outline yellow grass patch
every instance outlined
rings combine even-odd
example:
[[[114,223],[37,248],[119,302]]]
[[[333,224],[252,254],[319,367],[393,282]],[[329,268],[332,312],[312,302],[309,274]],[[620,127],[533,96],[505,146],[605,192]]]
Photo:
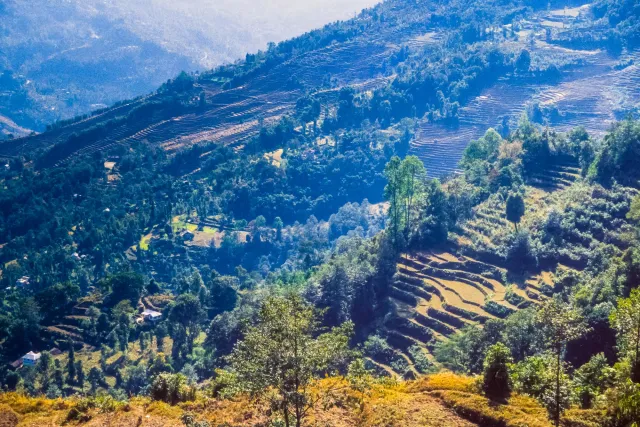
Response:
[[[152,238],[152,233],[150,233],[146,235],[141,237],[139,244],[139,248],[142,250],[146,251],[149,250],[149,244]]]
[[[264,158],[268,161],[274,166],[279,168],[281,165],[282,161],[282,157],[284,150],[282,149],[277,149],[277,150],[267,153],[264,154]]]
[[[412,382],[408,386],[410,391],[414,392],[418,392],[440,390],[451,390],[456,391],[469,392],[475,389],[476,378],[472,377],[464,376],[445,371],[443,372],[427,376]]]
[[[441,399],[443,403],[465,418],[480,425],[502,425],[506,427],[548,427],[552,425],[548,418],[546,409],[531,398],[520,396],[513,396],[506,405],[494,402],[479,394],[448,390],[439,390],[432,393]]]
[[[554,280],[553,275],[552,273],[547,271],[542,271],[540,275],[541,280],[546,284],[552,287],[554,286]]]
[[[459,427],[470,427],[474,425],[456,415],[453,411],[445,407],[435,398],[427,394],[413,394],[402,391],[402,387],[393,388],[383,387],[374,390],[365,407],[359,423],[340,424],[344,425],[363,425],[375,427],[398,426],[417,426],[434,427],[438,426]]]
[[[375,380],[365,392],[354,390],[343,377],[322,378],[308,388],[314,398],[321,397],[306,419],[304,425],[340,427],[364,426],[371,427],[471,427],[475,425],[499,425],[507,427],[551,427],[546,410],[532,398],[514,394],[505,405],[491,401],[477,391],[477,378],[442,372],[415,381]],[[139,426],[158,427],[164,426],[175,427],[182,426],[180,419],[185,412],[193,414],[198,421],[206,420],[212,425],[243,426],[270,425],[271,420],[278,418],[278,414],[270,409],[267,401],[260,398],[253,399],[246,395],[239,395],[231,399],[217,399],[206,397],[204,393],[199,393],[195,401],[173,406],[144,397],[134,397],[126,404],[118,404],[106,410],[95,408],[87,410],[88,421],[74,422],[68,425],[135,427]],[[0,393],[0,425],[9,420],[11,425],[28,426],[51,426],[63,424],[70,410],[79,403],[77,399],[56,400],[26,397],[17,393]],[[563,425],[597,425],[604,418],[601,411],[569,409],[563,417]]]
[[[220,233],[210,233],[202,231],[193,231],[194,238],[185,244],[190,246],[205,247],[209,247],[212,245],[219,247],[222,240],[223,235],[217,235]]]
[[[186,230],[187,231],[193,232],[197,231],[198,227],[196,224],[188,223],[187,220],[186,215],[173,216],[171,223],[173,231],[176,235]]]
[[[478,289],[468,284],[456,281],[449,280],[445,279],[440,279],[438,280],[452,290],[458,293],[464,300],[472,302],[481,305],[483,305],[485,301],[485,295]]]
[[[183,412],[181,408],[174,406],[169,405],[163,402],[155,401],[150,401],[146,409],[147,414],[151,414],[165,418],[173,418],[178,419]]]

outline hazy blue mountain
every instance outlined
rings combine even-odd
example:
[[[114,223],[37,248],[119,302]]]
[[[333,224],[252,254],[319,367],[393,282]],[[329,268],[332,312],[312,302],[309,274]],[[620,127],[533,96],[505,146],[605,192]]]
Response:
[[[373,4],[374,0],[325,1],[313,0],[298,6],[289,0],[230,1],[226,0],[213,2],[178,0],[148,0],[144,2],[85,0],[8,0],[0,4],[0,136],[10,134],[20,135],[31,129],[40,131],[50,122],[75,116],[126,99],[150,92],[182,70],[192,71],[208,68],[243,57],[245,53],[264,49],[269,41],[279,41],[337,19],[349,18],[362,7]]]

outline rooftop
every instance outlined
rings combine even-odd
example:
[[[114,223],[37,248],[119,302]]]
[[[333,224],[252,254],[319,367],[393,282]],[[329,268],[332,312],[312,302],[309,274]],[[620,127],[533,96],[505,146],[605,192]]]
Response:
[[[143,317],[144,316],[151,316],[153,317],[158,316],[162,316],[162,313],[152,310],[146,309],[142,312]]]
[[[32,351],[30,351],[30,352],[24,355],[23,358],[24,359],[32,360],[36,360],[40,358],[41,354],[39,353],[35,353]]]

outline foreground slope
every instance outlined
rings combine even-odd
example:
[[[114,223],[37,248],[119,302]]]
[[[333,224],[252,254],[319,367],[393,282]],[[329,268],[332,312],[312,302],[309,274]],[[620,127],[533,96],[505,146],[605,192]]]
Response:
[[[552,425],[546,418],[546,411],[533,400],[523,396],[513,396],[508,403],[499,404],[488,400],[476,391],[473,378],[442,373],[417,381],[395,383],[391,382],[374,384],[362,397],[358,391],[351,389],[346,381],[340,378],[327,378],[314,386],[320,393],[335,388],[324,409],[318,408],[312,411],[304,425],[328,425],[338,427],[358,426],[455,427],[469,427],[480,425],[547,427]],[[197,401],[173,406],[146,398],[134,398],[126,403],[112,401],[109,397],[87,398],[80,400],[52,400],[44,398],[28,398],[14,393],[0,394],[0,422],[11,427],[74,425],[87,426],[117,425],[122,427],[135,426],[189,426],[196,422],[207,422],[211,425],[240,426],[262,426],[269,422],[269,409],[265,402],[241,396],[231,399],[213,399],[200,396]],[[601,415],[596,411],[573,410],[563,416],[563,426],[597,425],[591,423]]]

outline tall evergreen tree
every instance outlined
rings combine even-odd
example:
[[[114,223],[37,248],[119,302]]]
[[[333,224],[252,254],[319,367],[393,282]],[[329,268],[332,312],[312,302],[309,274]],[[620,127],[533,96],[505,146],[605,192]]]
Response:
[[[69,342],[68,362],[67,365],[67,382],[70,384],[74,384],[76,380],[76,369],[75,352],[73,342]]]

